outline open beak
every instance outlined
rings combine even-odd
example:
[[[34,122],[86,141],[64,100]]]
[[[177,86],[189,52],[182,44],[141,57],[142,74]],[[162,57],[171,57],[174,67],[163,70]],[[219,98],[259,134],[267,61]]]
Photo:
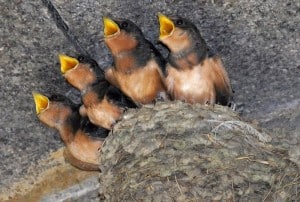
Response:
[[[160,27],[160,36],[159,38],[161,39],[165,37],[170,36],[173,32],[175,28],[175,26],[172,20],[170,19],[166,16],[160,13],[158,15]]]
[[[33,95],[34,100],[36,108],[36,113],[39,114],[43,111],[48,108],[49,104],[49,100],[48,97],[45,96],[41,94],[37,93],[34,92]]]
[[[61,66],[61,71],[63,74],[72,69],[76,67],[79,63],[79,61],[75,58],[73,58],[63,54],[59,54],[59,58]]]
[[[105,37],[109,37],[115,35],[115,34],[120,32],[120,29],[117,23],[111,19],[107,17],[103,17],[104,31],[104,35]]]

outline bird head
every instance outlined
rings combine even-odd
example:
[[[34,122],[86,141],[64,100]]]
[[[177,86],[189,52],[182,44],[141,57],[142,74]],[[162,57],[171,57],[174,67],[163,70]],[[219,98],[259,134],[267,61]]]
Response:
[[[116,54],[123,51],[129,51],[133,49],[137,46],[139,42],[143,41],[145,39],[141,30],[138,26],[131,21],[127,19],[119,18],[113,18],[105,17],[103,18],[104,30],[104,34],[105,42],[106,44],[113,54]]]
[[[160,28],[159,30],[160,32],[159,40],[169,48],[171,52],[177,53],[183,50],[190,48],[198,37],[201,38],[201,37],[198,30],[194,24],[190,21],[187,19],[181,17],[175,16],[169,17],[160,13],[159,12],[158,17]]]
[[[74,104],[71,100],[62,95],[53,95],[49,97],[46,96],[42,94],[34,92],[33,95],[34,101],[35,103],[36,113],[40,121],[44,123],[46,125],[52,128],[55,128],[59,130],[62,128],[65,128],[66,124],[69,128],[73,130],[72,133],[73,131],[78,129],[80,118],[79,114],[78,113],[78,106]]]
[[[74,87],[81,91],[85,89],[90,85],[96,82],[97,76],[95,72],[88,63],[82,63],[78,60],[75,58],[62,54],[59,55],[59,59],[61,66],[61,71],[66,80]]]

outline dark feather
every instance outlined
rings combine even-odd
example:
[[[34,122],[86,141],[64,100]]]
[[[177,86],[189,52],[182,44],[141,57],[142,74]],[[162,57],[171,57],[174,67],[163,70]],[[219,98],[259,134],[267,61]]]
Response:
[[[87,132],[89,136],[96,138],[106,138],[108,136],[109,130],[106,129],[95,125],[91,123],[87,117],[83,117],[80,122],[80,127],[86,134]]]
[[[120,107],[125,108],[136,108],[137,106],[130,98],[125,95],[117,88],[111,85],[108,89],[106,94],[109,100]]]

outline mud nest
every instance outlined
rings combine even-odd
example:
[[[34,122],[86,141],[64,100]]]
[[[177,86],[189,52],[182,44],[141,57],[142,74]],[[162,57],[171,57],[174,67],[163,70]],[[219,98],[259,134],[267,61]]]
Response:
[[[270,145],[271,136],[248,123],[244,122],[233,112],[228,108],[219,106],[209,107],[198,105],[191,105],[179,102],[171,103],[158,103],[154,106],[145,106],[138,110],[129,110],[124,116],[124,120],[117,124],[102,148],[100,168],[101,168],[100,181],[101,187],[100,194],[103,200],[108,201],[222,201],[226,200],[233,201],[273,201],[277,200],[300,201],[300,180],[299,167],[289,159],[288,151]]]

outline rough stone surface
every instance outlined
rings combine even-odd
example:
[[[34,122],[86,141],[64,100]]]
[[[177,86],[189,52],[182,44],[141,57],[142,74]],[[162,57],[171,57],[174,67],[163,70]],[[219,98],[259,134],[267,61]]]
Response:
[[[90,178],[89,178],[78,184],[70,187],[62,191],[59,191],[56,193],[44,196],[41,200],[43,202],[64,201],[74,201],[83,202],[85,201],[90,202],[99,201],[98,192],[100,186],[99,185],[99,180],[95,176]]]
[[[243,117],[271,130],[273,135],[284,134],[273,144],[281,144],[293,154],[299,154],[300,133],[300,3],[296,0],[268,0],[264,1],[246,0],[235,1],[231,0],[205,0],[192,1],[176,0],[154,1],[146,0],[140,1],[118,0],[96,1],[39,0],[30,1],[18,0],[10,1],[0,0],[0,56],[1,60],[0,71],[0,96],[3,100],[0,104],[0,192],[7,192],[12,185],[26,175],[28,168],[33,165],[53,151],[62,146],[57,133],[45,127],[36,119],[31,92],[36,91],[47,93],[55,92],[65,94],[77,102],[79,93],[67,86],[60,74],[57,54],[62,52],[71,55],[86,52],[98,61],[104,70],[111,62],[110,56],[102,41],[102,16],[109,14],[118,17],[130,18],[140,26],[148,39],[156,43],[158,35],[157,12],[162,12],[168,14],[179,14],[192,20],[197,25],[212,51],[221,55],[229,73],[235,93],[235,100]],[[63,33],[56,25],[46,6],[48,2],[52,2],[68,26],[68,33]],[[155,44],[159,49],[166,53],[162,46]]]
[[[62,145],[56,133],[41,125],[36,118],[32,95],[32,91],[50,92],[53,91],[65,94],[69,91],[60,74],[57,59],[57,53],[65,51],[72,52],[72,45],[65,39],[63,35],[57,28],[48,14],[47,9],[43,7],[39,1],[32,1],[25,3],[25,1],[1,1],[0,5],[1,13],[0,22],[1,26],[0,49],[1,64],[0,83],[1,89],[0,96],[3,100],[0,104],[0,158],[1,162],[0,167],[0,192],[4,191],[11,186],[12,183],[18,181],[20,177],[25,175],[30,166],[36,164],[38,160],[46,156],[46,154],[57,149]]]

